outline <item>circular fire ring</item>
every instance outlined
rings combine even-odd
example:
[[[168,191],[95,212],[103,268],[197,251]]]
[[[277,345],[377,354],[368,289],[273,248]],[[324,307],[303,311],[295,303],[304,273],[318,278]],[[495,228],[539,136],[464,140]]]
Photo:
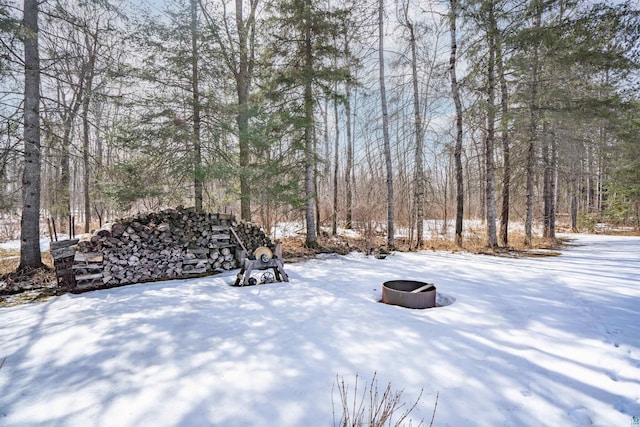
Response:
[[[395,280],[385,282],[382,286],[382,302],[387,304],[396,305],[408,308],[421,309],[434,307],[436,304],[436,288],[434,284],[410,280]]]

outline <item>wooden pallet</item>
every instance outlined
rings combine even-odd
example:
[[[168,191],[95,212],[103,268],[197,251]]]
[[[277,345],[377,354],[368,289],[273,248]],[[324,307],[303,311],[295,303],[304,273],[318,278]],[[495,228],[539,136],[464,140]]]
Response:
[[[80,291],[92,289],[97,287],[101,287],[104,283],[104,275],[103,254],[99,253],[83,253],[77,252],[74,257],[73,272],[74,270],[76,285],[75,290]]]
[[[54,261],[54,265],[58,287],[69,290],[75,288],[76,284],[74,270],[73,272],[74,256],[76,251],[75,247],[79,240],[77,239],[69,239],[71,240],[55,241],[50,242],[50,252]]]

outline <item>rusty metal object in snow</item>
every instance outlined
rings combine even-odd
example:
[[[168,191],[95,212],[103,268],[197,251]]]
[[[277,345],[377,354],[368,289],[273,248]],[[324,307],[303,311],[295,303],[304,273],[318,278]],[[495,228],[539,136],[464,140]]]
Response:
[[[394,280],[385,282],[382,287],[382,302],[387,304],[396,305],[408,308],[420,309],[436,307],[436,288],[434,284],[410,280]]]

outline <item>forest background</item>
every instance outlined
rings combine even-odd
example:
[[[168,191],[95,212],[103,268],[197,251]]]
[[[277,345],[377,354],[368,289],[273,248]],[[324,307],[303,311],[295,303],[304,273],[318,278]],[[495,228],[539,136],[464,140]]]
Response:
[[[554,238],[557,220],[563,220],[572,229],[592,229],[601,221],[637,229],[640,223],[640,14],[633,1],[522,0],[452,0],[448,1],[184,0],[151,1],[99,0],[0,0],[0,119],[0,221],[3,237],[22,239],[20,268],[37,267],[40,261],[39,239],[47,218],[54,218],[62,230],[71,218],[85,233],[114,217],[183,204],[205,210],[235,212],[241,219],[259,222],[267,231],[281,221],[304,221],[307,246],[316,246],[321,225],[336,233],[339,227],[386,233],[386,244],[393,248],[397,228],[404,229],[410,247],[422,247],[426,218],[455,223],[455,243],[464,244],[463,220],[480,218],[486,225],[486,247],[509,246],[511,222],[524,223],[524,244],[530,244],[538,223],[544,237]]]

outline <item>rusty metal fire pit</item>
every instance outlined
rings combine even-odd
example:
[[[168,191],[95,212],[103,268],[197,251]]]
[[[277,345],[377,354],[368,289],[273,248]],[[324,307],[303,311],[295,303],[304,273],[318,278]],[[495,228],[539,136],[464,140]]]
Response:
[[[408,308],[421,309],[434,307],[436,304],[436,288],[434,284],[410,280],[395,280],[385,282],[382,287],[382,302],[387,304],[396,305]]]

